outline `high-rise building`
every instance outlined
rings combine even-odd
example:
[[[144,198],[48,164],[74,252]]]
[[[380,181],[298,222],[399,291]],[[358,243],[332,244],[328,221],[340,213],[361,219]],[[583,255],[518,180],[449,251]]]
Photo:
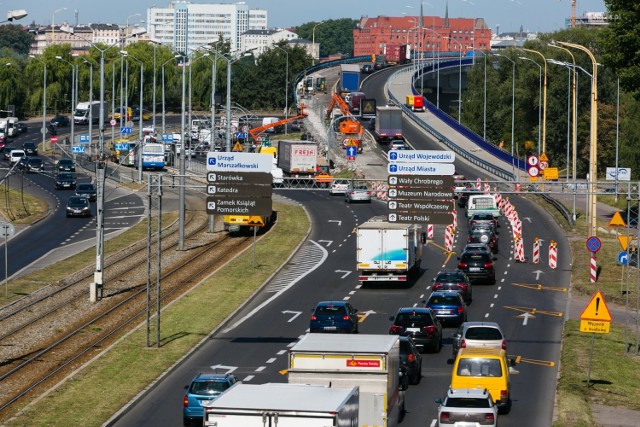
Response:
[[[241,35],[250,30],[267,30],[267,11],[260,9],[250,9],[246,3],[242,2],[230,4],[203,4],[180,1],[173,1],[166,7],[153,7],[147,10],[147,31],[150,39],[162,44],[173,47],[177,52],[188,54],[199,47],[221,40],[229,41],[232,51],[241,49]]]

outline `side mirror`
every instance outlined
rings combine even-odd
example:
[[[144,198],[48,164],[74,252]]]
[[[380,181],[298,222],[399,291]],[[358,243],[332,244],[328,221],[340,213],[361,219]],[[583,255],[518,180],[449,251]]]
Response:
[[[441,398],[438,398],[434,399],[434,402],[439,405],[442,405],[443,404],[443,400]]]
[[[394,321],[395,319],[395,317],[394,316],[390,316],[389,319],[390,321]]]
[[[189,385],[185,385],[184,388],[186,390],[190,389],[189,388]]]

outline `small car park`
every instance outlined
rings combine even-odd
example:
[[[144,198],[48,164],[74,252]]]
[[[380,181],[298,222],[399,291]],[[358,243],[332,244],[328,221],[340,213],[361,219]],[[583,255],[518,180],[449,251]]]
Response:
[[[418,348],[410,337],[404,336],[400,336],[400,364],[406,368],[406,372],[408,376],[408,382],[411,384],[417,384],[420,382],[422,375],[421,373],[422,369],[422,357]]]
[[[345,193],[345,203],[360,202],[371,202],[371,191],[366,185],[362,184],[353,184],[355,185],[350,185]]]
[[[312,310],[312,314],[310,320],[310,332],[313,333],[321,332],[326,333],[358,333],[358,321],[357,310],[350,303],[343,301],[322,301],[317,304],[316,308]]]
[[[475,250],[470,250],[462,253],[461,257],[459,257],[458,269],[462,271],[471,279],[472,283],[483,283],[491,285],[495,284],[495,268],[494,261],[497,259],[485,251]]]
[[[38,154],[38,150],[37,145],[33,142],[27,142],[23,143],[22,148],[27,156],[37,156]]]
[[[75,172],[75,164],[72,159],[65,158],[67,159],[62,159],[57,162],[57,167],[58,171],[63,172]]]
[[[432,309],[425,307],[405,307],[399,309],[395,317],[393,316],[389,318],[393,323],[389,330],[389,334],[410,337],[419,349],[424,352],[428,350],[434,352],[439,352],[442,346],[442,326]]]
[[[484,389],[471,388],[457,389],[450,388],[444,400],[436,398],[435,402],[439,404],[438,413],[438,426],[442,427],[467,425],[470,426],[497,426],[498,410],[488,390]]]
[[[189,385],[185,386],[186,393],[183,399],[183,426],[189,426],[194,425],[203,426],[204,408],[205,405],[219,397],[225,391],[237,382],[236,376],[229,374],[211,374],[200,373],[194,377]]]
[[[425,304],[425,306],[431,308],[442,324],[450,324],[458,326],[467,320],[467,308],[460,294],[456,292],[432,292]]]
[[[76,179],[74,175],[75,174],[63,172],[58,174],[56,178],[55,186],[56,190],[67,189],[71,189],[75,190],[76,186]]]
[[[453,340],[453,346],[452,355],[454,360],[460,348],[469,348],[474,347],[502,349],[506,351],[507,347],[506,339],[498,323],[494,322],[463,322],[452,336]]]
[[[97,199],[97,193],[96,186],[92,183],[77,183],[75,194],[78,196],[86,197],[90,202],[95,202]]]
[[[87,217],[91,216],[91,209],[89,201],[86,197],[80,196],[72,196],[67,200],[66,215],[68,217],[74,217],[76,216]]]
[[[439,272],[433,280],[432,291],[448,291],[460,293],[467,305],[472,302],[472,289],[471,282],[467,276],[462,271],[456,270],[445,270],[440,272]]]
[[[70,121],[68,117],[66,116],[62,116],[58,115],[51,119],[50,124],[51,124],[56,127],[65,127],[70,125]]]

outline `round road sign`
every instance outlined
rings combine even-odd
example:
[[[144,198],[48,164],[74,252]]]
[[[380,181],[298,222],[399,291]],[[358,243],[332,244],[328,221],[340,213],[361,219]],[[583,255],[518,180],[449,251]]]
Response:
[[[532,166],[528,168],[528,174],[532,177],[537,177],[539,174],[540,169],[536,166]]]
[[[539,164],[539,168],[542,170],[546,169],[549,166],[548,161],[540,161]]]
[[[596,236],[590,236],[586,241],[586,246],[589,251],[593,253],[594,253],[598,252],[601,248],[601,240]]]
[[[111,119],[110,121],[110,125],[112,126],[116,126],[116,122],[117,123],[115,119]]]
[[[539,161],[538,157],[536,156],[529,156],[528,155],[527,162],[529,165],[530,166],[537,166]]]
[[[621,251],[618,255],[617,260],[618,264],[623,265],[627,265],[629,261],[628,253],[625,251]]]

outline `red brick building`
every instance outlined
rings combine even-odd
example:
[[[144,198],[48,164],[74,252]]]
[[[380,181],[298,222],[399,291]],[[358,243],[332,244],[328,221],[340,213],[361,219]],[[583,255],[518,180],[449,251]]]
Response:
[[[381,16],[374,18],[362,17],[353,31],[354,47],[354,56],[371,55],[379,55],[384,53],[387,44],[407,44],[412,56],[428,56],[446,53],[458,53],[462,51],[463,55],[474,50],[485,51],[490,49],[491,30],[486,24],[483,18],[448,18],[448,10],[443,18],[432,16],[422,16],[413,16],[391,17]]]

